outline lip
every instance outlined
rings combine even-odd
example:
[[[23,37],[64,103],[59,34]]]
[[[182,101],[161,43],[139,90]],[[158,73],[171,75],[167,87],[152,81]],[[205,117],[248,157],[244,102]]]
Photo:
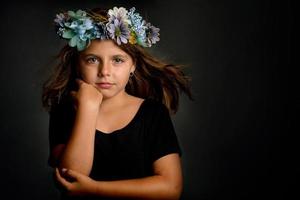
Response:
[[[96,83],[97,86],[102,89],[107,89],[111,88],[113,84],[108,82],[99,82],[101,83]]]

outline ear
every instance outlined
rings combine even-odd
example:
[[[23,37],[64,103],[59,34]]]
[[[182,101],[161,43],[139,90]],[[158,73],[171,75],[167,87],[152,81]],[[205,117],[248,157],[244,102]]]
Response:
[[[132,65],[130,72],[133,73],[134,73],[135,69],[136,69],[135,65]]]

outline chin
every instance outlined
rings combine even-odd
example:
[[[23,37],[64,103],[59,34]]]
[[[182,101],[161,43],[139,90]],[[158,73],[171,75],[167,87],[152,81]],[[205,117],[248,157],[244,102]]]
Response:
[[[103,91],[101,91],[102,95],[103,95],[103,99],[108,99],[113,97],[117,95],[115,94],[113,94],[109,92]]]

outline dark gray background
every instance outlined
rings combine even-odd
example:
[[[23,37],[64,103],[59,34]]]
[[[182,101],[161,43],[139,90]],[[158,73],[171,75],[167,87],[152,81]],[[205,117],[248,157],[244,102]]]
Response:
[[[46,77],[52,59],[64,42],[58,38],[53,29],[52,22],[56,13],[69,9],[83,9],[101,5],[136,6],[138,11],[152,23],[161,29],[161,41],[151,50],[156,55],[170,62],[187,65],[186,71],[192,78],[192,85],[195,101],[190,101],[183,97],[180,103],[180,110],[173,120],[183,150],[184,186],[183,199],[267,199],[285,194],[288,183],[281,181],[284,177],[281,146],[281,134],[288,133],[286,105],[284,99],[287,95],[286,74],[288,67],[291,63],[293,24],[293,6],[289,1],[253,0],[242,1],[190,0],[181,1],[163,0],[151,1],[119,1],[113,4],[106,1],[45,1],[38,3],[10,1],[0,7],[1,81],[1,152],[2,156],[1,167],[1,194],[11,196],[7,199],[56,199],[59,195],[52,182],[52,170],[47,166],[48,146],[48,114],[41,108],[41,84]]]

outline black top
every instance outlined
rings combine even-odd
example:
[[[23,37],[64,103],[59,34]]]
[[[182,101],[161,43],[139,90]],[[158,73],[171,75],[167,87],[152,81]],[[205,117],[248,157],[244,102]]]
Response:
[[[125,127],[108,134],[102,132],[98,130],[95,131],[95,138],[94,161],[90,177],[96,180],[115,180],[139,178],[153,175],[152,168],[152,163],[156,160],[170,153],[178,153],[181,157],[181,151],[174,129],[168,110],[163,104],[146,98],[143,102],[132,120]],[[75,111],[71,104],[64,104],[54,109],[50,114],[49,134],[50,144],[50,150],[57,144],[62,143],[66,143],[74,121]]]

